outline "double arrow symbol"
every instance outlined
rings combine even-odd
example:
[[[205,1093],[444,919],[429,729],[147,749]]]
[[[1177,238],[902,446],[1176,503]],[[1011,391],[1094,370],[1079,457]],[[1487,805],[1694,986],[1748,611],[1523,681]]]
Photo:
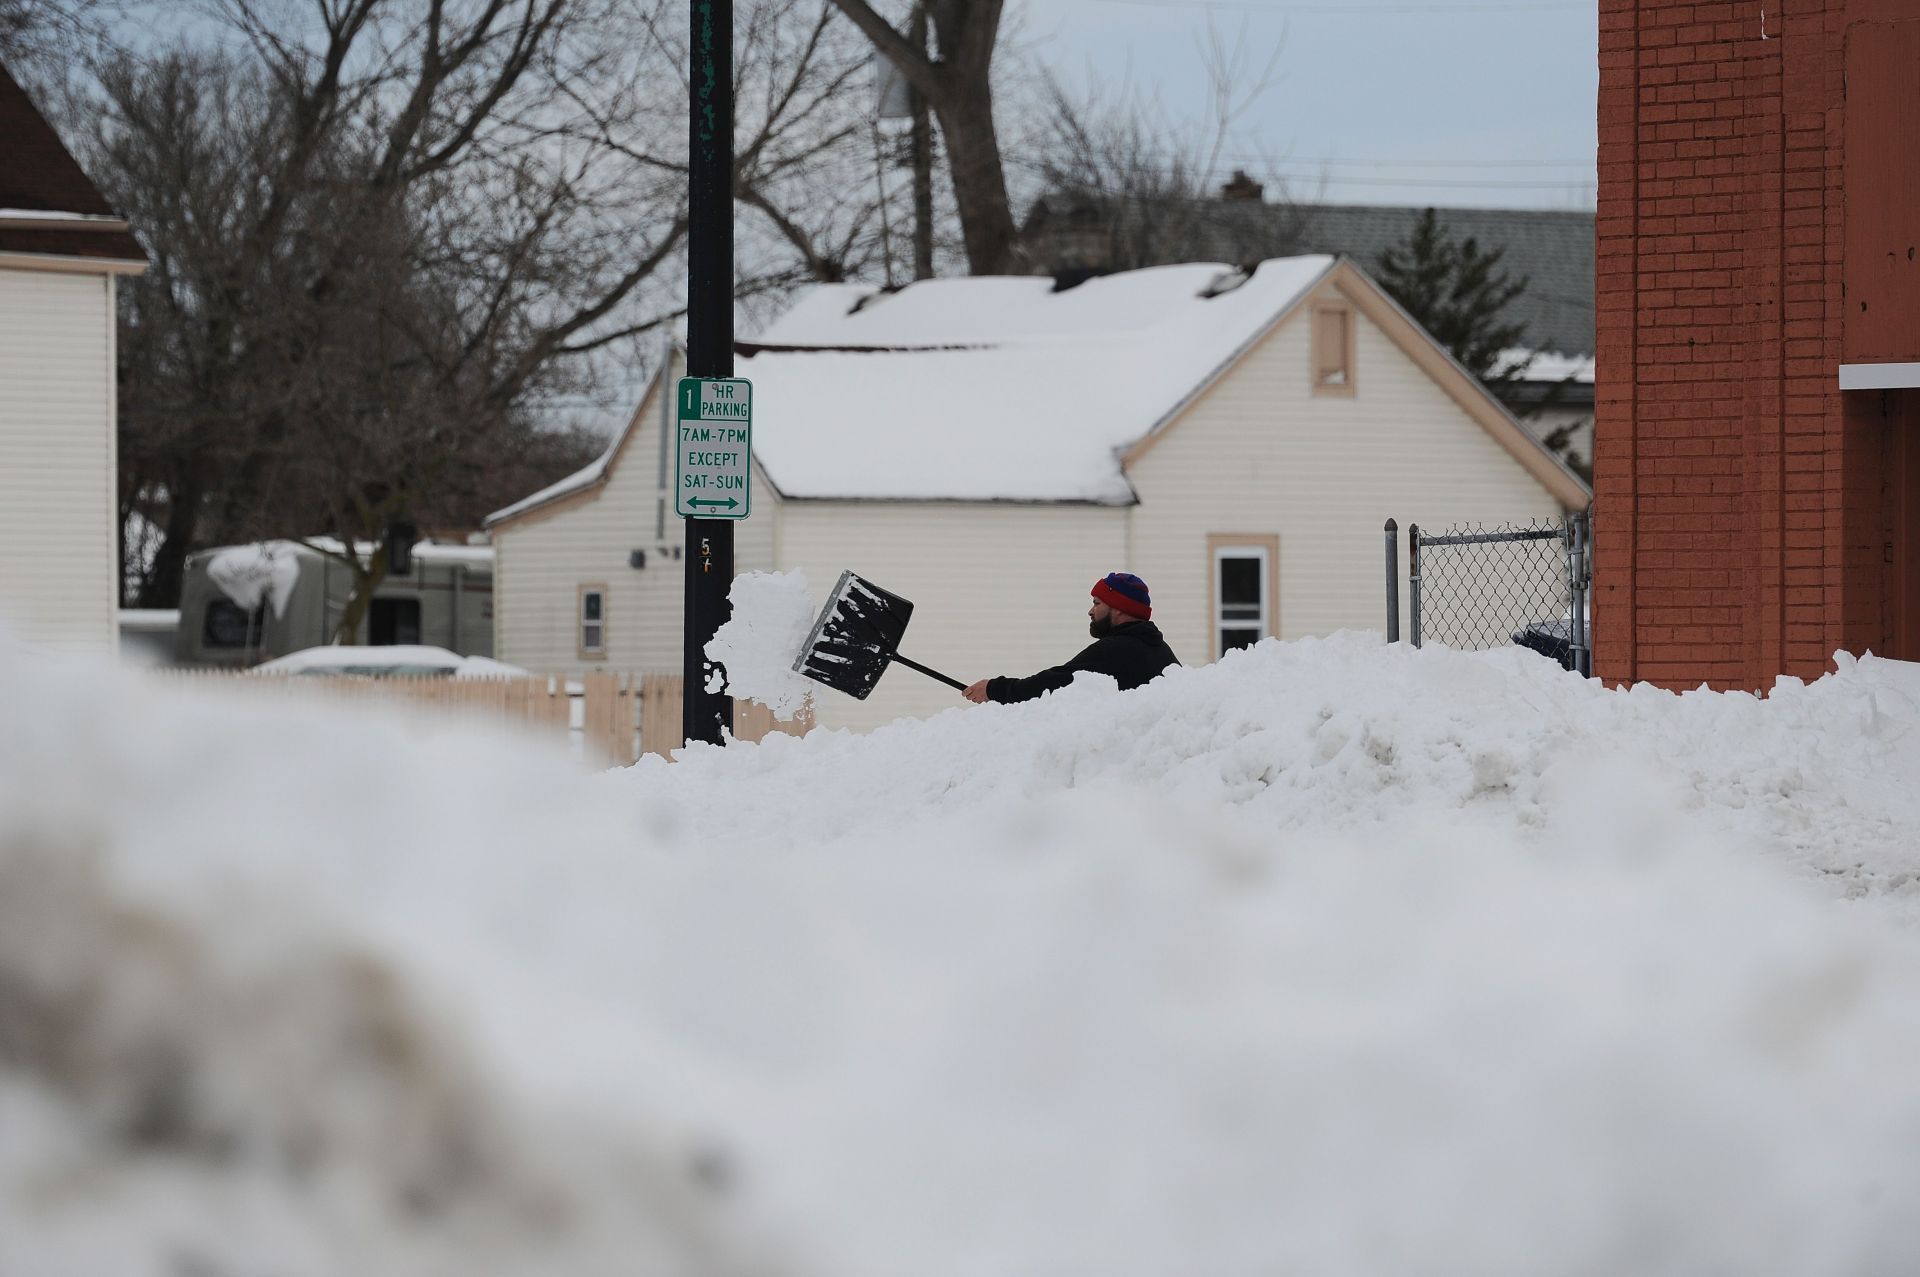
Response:
[[[735,508],[739,503],[736,499],[730,497],[724,500],[712,499],[690,499],[685,503],[691,507],[725,507],[729,509]]]

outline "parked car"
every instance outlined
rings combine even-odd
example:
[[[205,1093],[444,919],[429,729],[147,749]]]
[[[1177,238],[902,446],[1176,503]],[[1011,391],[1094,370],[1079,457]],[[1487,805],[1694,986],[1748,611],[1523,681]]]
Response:
[[[255,666],[251,673],[275,675],[437,678],[495,678],[530,677],[530,671],[485,657],[463,656],[445,648],[423,645],[346,646],[336,645],[308,648]]]

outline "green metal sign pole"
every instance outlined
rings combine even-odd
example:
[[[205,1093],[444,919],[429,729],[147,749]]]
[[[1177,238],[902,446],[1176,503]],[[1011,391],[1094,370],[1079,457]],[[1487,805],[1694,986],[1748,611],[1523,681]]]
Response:
[[[692,378],[730,378],[733,364],[733,213],[732,0],[693,0],[691,7],[690,74],[690,200],[687,371]],[[686,517],[683,676],[683,733],[685,740],[721,744],[734,719],[731,697],[709,687],[711,672],[703,649],[731,613],[728,595],[734,572],[733,521],[725,519]]]

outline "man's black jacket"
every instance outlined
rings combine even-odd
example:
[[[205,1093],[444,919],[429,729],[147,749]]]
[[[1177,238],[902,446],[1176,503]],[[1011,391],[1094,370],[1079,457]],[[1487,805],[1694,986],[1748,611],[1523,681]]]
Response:
[[[1151,621],[1137,621],[1114,627],[1107,635],[1098,639],[1065,664],[1042,671],[1027,678],[997,677],[988,680],[987,699],[1001,704],[1033,700],[1048,691],[1068,686],[1076,672],[1089,671],[1108,675],[1116,679],[1121,690],[1132,690],[1150,681],[1178,661],[1156,626]]]

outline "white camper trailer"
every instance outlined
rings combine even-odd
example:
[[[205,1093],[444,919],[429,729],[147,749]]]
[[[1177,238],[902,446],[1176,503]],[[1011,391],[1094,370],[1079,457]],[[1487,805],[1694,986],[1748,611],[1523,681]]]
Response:
[[[283,541],[205,550],[189,556],[182,592],[175,660],[182,666],[247,668],[292,652],[334,642],[353,589],[349,567],[325,552],[332,544],[318,539],[309,544]],[[464,655],[493,655],[493,548],[489,545],[440,544],[423,541],[413,548],[408,572],[386,577],[354,634],[337,636],[340,642],[355,645],[433,645]]]

